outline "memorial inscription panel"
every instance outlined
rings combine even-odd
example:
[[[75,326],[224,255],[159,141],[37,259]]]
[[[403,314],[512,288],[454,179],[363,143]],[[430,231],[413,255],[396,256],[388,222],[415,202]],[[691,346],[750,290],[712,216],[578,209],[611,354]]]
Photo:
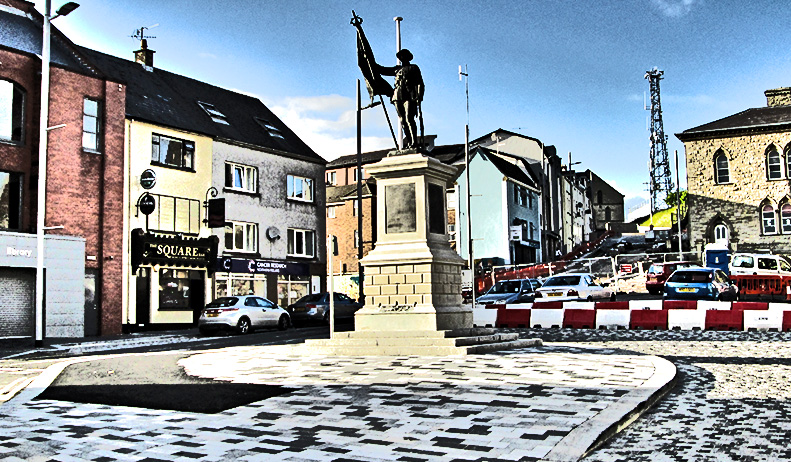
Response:
[[[446,230],[445,225],[446,213],[444,203],[444,199],[445,191],[443,187],[437,184],[429,183],[428,186],[428,204],[429,226],[430,233],[445,234]]]
[[[387,185],[385,188],[385,229],[387,234],[414,232],[416,231],[416,195],[414,183]]]

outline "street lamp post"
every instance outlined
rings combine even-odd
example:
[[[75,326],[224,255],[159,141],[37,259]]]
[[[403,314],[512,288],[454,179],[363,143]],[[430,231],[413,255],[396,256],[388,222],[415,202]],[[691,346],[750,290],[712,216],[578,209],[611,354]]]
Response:
[[[43,304],[44,294],[44,242],[46,193],[47,154],[48,131],[54,127],[48,127],[48,115],[50,76],[51,39],[51,20],[69,14],[79,6],[76,2],[69,2],[60,7],[56,12],[55,16],[51,16],[51,0],[45,0],[45,7],[43,29],[41,94],[40,113],[39,148],[38,164],[37,231],[36,235],[37,241],[36,293],[35,330],[35,347],[42,347],[44,330],[43,321],[44,308]]]

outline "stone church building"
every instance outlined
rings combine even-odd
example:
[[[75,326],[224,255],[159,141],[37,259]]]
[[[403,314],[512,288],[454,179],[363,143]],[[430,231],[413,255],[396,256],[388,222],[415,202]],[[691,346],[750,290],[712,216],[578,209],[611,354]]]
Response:
[[[791,254],[791,87],[766,90],[767,107],[754,108],[675,134],[685,145],[687,166],[688,202],[690,213],[690,243],[700,251],[706,243],[719,242],[727,244],[732,251]]]

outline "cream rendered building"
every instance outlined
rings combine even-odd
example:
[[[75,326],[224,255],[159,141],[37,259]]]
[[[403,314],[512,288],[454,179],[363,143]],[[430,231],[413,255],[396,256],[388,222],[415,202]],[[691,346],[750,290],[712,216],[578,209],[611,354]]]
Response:
[[[211,186],[212,162],[212,139],[201,135],[128,119],[126,123],[127,144],[126,171],[128,197],[124,211],[125,252],[123,265],[126,269],[124,315],[127,324],[177,324],[192,323],[195,314],[211,296],[211,279],[208,266],[201,267],[197,264],[188,265],[174,257],[172,263],[144,263],[137,268],[132,267],[133,251],[131,237],[135,229],[173,236],[175,245],[181,245],[195,238],[208,238],[212,233],[203,221],[205,214],[203,203]],[[144,193],[154,197],[155,207],[149,216],[141,211],[140,200]]]

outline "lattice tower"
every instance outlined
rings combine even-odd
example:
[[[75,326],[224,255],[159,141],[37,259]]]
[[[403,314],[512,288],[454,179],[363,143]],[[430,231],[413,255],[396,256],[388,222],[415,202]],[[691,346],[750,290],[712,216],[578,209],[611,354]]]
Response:
[[[649,165],[650,179],[651,208],[653,212],[660,208],[659,203],[663,204],[667,194],[674,191],[667,148],[667,137],[664,132],[660,96],[660,81],[664,72],[655,68],[646,72],[645,78],[649,80],[650,85],[651,111],[649,128],[651,145],[650,150],[650,161]]]

